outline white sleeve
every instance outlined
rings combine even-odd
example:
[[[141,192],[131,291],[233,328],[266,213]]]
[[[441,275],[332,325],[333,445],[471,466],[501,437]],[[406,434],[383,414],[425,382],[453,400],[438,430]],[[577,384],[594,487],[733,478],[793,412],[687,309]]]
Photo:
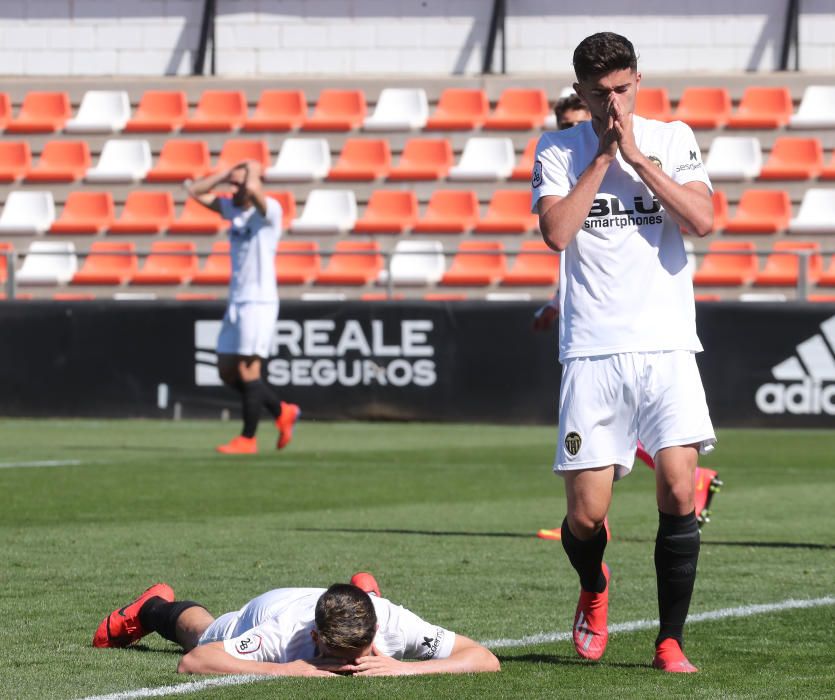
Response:
[[[283,213],[281,205],[277,200],[271,197],[265,197],[266,209],[265,218],[273,228],[279,228],[282,222]]]
[[[546,133],[540,139],[537,145],[531,183],[532,193],[531,213],[538,213],[537,204],[539,199],[544,196],[554,195],[563,197],[567,195],[571,188],[569,176],[569,162],[565,153],[557,146],[552,143]]]
[[[702,182],[713,192],[712,186],[703,164],[702,156],[697,142],[692,130],[688,125],[682,122],[675,122],[675,135],[672,141],[670,155],[672,170],[672,179],[678,184],[682,185],[689,182],[697,181]]]
[[[281,663],[284,661],[283,657],[282,646],[271,622],[267,621],[261,625],[257,626],[234,638],[223,640],[224,650],[233,657],[245,660]]]
[[[408,659],[426,660],[436,658],[446,658],[451,655],[455,640],[455,634],[439,626],[428,623],[418,616],[405,608],[400,608],[397,623],[404,641],[403,658]]]

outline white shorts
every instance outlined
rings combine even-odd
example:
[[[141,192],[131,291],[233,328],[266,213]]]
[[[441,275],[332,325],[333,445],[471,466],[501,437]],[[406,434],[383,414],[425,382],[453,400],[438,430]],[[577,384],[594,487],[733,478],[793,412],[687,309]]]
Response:
[[[217,343],[217,353],[245,356],[269,357],[278,313],[278,304],[273,302],[230,302],[227,308]]]
[[[564,364],[560,398],[559,440],[554,468],[556,473],[615,465],[615,479],[622,478],[632,470],[638,439],[647,451],[654,458],[658,451],[666,447],[697,444],[703,454],[712,450],[716,441],[694,353],[683,350],[661,352],[629,353],[569,359]]]

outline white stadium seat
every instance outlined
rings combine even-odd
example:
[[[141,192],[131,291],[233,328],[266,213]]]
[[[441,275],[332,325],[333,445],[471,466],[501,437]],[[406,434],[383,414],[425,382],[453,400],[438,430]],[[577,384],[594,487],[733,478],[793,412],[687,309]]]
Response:
[[[746,180],[756,178],[762,169],[762,151],[760,142],[757,137],[744,137],[720,136],[713,139],[705,164],[706,171],[712,180]]]
[[[85,93],[76,116],[65,123],[64,130],[70,133],[111,133],[121,131],[130,117],[130,101],[126,91],[106,91],[92,90]]]
[[[0,218],[0,234],[22,234],[26,235],[41,234],[50,228],[55,218],[55,207],[52,193],[48,191],[18,191],[11,191],[8,196]]]
[[[321,180],[326,177],[331,167],[331,154],[327,140],[323,138],[287,138],[283,142],[274,165],[267,169],[264,174],[265,180],[270,181],[306,181]]]
[[[136,182],[143,179],[152,166],[152,160],[149,142],[145,140],[112,139],[105,142],[97,165],[89,169],[86,174],[85,179],[90,182]]]
[[[290,226],[292,233],[303,233],[332,234],[346,233],[352,230],[357,218],[357,207],[355,195],[352,190],[333,190],[313,189],[308,196],[301,217],[294,219]]]
[[[441,278],[445,271],[445,259],[443,253],[443,244],[439,241],[399,241],[396,245],[392,256],[390,269],[393,285],[416,285],[420,286],[436,284]],[[382,284],[388,280],[387,271],[383,269],[379,280]]]
[[[31,243],[21,267],[16,276],[17,283],[21,285],[56,285],[67,284],[77,272],[78,264],[74,243],[70,242],[36,241]]]
[[[797,112],[790,119],[789,128],[800,129],[829,128],[835,127],[835,86],[825,85],[811,85],[806,87]]]
[[[410,89],[398,88],[386,88],[381,91],[373,114],[365,119],[363,129],[370,131],[403,131],[421,129],[426,125],[429,112],[427,96],[425,90],[421,88]]]
[[[808,188],[804,194],[797,217],[791,219],[788,228],[790,233],[811,234],[826,234],[835,233],[835,189]]]
[[[512,173],[515,161],[515,155],[512,140],[506,137],[472,137],[467,140],[458,165],[451,168],[448,175],[448,180],[500,180],[508,178]]]

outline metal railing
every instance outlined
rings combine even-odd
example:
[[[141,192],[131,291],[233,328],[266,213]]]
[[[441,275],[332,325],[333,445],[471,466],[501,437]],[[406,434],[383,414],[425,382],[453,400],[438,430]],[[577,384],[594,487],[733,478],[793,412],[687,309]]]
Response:
[[[413,255],[425,257],[440,256],[447,258],[470,255],[487,256],[503,256],[513,260],[519,255],[535,255],[552,256],[557,255],[552,251],[510,250],[496,250],[491,248],[482,250],[476,249],[460,251],[405,250],[378,251],[370,250],[347,251],[332,249],[309,251],[280,251],[278,255],[308,257],[315,256],[328,260],[334,256],[375,256],[385,258],[385,286],[387,298],[394,299],[397,283],[392,274],[392,261],[395,256]],[[158,252],[146,251],[122,251],[90,252],[44,251],[19,252],[12,250],[0,252],[6,261],[5,300],[14,300],[18,290],[16,267],[17,259],[35,255],[57,256],[62,255],[72,256],[82,260],[92,255],[104,257],[135,257],[142,260],[152,255],[170,257],[196,257],[201,260],[211,256],[225,256],[230,254],[209,251],[205,252],[173,251]],[[706,256],[756,256],[760,258],[772,255],[791,256],[798,258],[798,276],[795,290],[795,300],[807,301],[811,284],[809,266],[813,256],[824,258],[835,254],[835,250],[822,250],[752,251],[693,251],[687,253],[698,258]],[[415,284],[401,286],[421,286]]]

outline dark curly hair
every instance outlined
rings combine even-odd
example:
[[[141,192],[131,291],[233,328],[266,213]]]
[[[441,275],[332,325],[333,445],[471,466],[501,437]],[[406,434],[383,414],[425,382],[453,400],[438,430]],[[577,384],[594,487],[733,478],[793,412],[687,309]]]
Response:
[[[332,649],[360,649],[372,644],[376,632],[377,620],[375,609],[369,595],[359,588],[350,584],[334,584],[318,599],[315,610],[315,623],[321,641]]]
[[[573,66],[578,80],[588,80],[618,70],[630,69],[637,70],[637,56],[633,45],[626,37],[610,32],[600,32],[585,38],[576,48],[573,55]]]

